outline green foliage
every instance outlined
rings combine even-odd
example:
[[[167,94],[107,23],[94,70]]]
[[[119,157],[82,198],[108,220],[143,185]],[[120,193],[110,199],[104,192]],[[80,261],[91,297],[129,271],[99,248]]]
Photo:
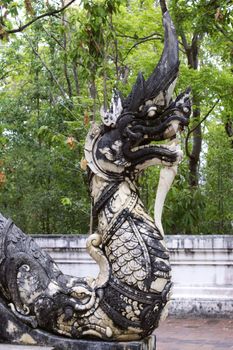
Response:
[[[233,232],[233,159],[232,155],[233,151],[232,144],[232,140],[227,139],[225,136],[225,131],[222,125],[213,121],[208,127],[207,143],[208,147],[208,151],[206,159],[205,174],[206,178],[205,179],[206,184],[205,189],[205,197],[208,204],[208,210],[205,210],[204,221],[203,219],[202,228],[203,232],[212,233],[213,231],[217,233],[226,233]]]
[[[166,233],[175,234],[195,234],[200,233],[201,228],[200,226],[203,219],[203,211],[206,205],[205,198],[201,189],[190,190],[187,180],[187,163],[183,162],[180,166],[175,180],[167,196],[163,213],[163,225]],[[140,182],[143,192],[143,198],[151,215],[153,215],[154,202],[159,178],[159,173],[158,169],[149,169],[143,178]]]
[[[201,188],[191,189],[187,184],[187,179],[185,179],[185,174],[187,174],[187,166],[186,169],[181,169],[167,198],[167,203],[164,208],[164,217],[165,219],[164,224],[166,232],[177,234],[195,234],[202,233],[201,229],[201,225],[203,218],[203,212],[206,206],[206,200]],[[184,175],[181,174],[185,171]]]
[[[3,39],[0,54],[0,115],[0,203],[3,213],[10,216],[28,233],[88,233],[90,213],[90,201],[86,183],[86,173],[80,169],[85,137],[91,120],[99,120],[100,105],[109,103],[113,87],[118,87],[126,96],[134,82],[137,74],[141,69],[147,78],[158,61],[163,48],[163,33],[160,8],[151,0],[142,1],[106,0],[85,0],[65,13],[37,21],[20,34],[7,37],[6,30],[17,27],[19,16],[21,24],[54,8],[52,1],[2,1],[0,35]],[[232,233],[232,190],[232,144],[224,129],[226,123],[233,120],[232,83],[232,41],[230,34],[232,27],[231,3],[227,1],[170,1],[171,10],[179,35],[183,30],[190,41],[194,32],[200,36],[199,59],[200,65],[198,70],[190,70],[181,45],[181,70],[176,95],[190,85],[200,104],[202,119],[218,99],[218,104],[203,124],[203,149],[199,166],[200,188],[190,189],[188,182],[188,156],[184,159],[173,187],[168,195],[164,210],[164,224],[166,232],[175,233]],[[159,173],[159,169],[155,168],[146,171],[139,182],[143,199],[152,215]],[[190,129],[196,124],[192,120]]]

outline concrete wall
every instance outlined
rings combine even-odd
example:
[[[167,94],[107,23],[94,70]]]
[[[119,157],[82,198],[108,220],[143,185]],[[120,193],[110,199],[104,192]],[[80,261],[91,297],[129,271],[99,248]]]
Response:
[[[171,254],[171,259],[173,270],[174,292],[174,301],[171,305],[170,313],[181,315],[194,315],[227,316],[233,318],[233,236],[220,235],[202,236],[193,236],[168,236],[167,241]]]
[[[167,236],[167,244],[171,254],[172,271],[174,286],[173,301],[170,308],[170,313],[176,315],[182,316],[191,315],[225,316],[233,318],[233,236],[222,235],[200,236],[185,235],[185,236],[178,235],[172,236]],[[57,236],[54,235],[50,236],[40,235],[42,236],[34,236],[37,243],[51,255],[59,265],[61,269],[64,273],[80,277],[85,276],[96,276],[98,273],[98,267],[85,251],[85,246],[86,236],[69,235]]]

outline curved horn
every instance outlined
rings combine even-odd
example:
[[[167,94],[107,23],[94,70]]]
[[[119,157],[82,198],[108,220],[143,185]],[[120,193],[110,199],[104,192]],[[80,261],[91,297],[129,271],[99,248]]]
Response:
[[[134,112],[138,110],[139,106],[143,104],[145,100],[145,80],[142,73],[140,71],[137,77],[137,79],[130,93],[123,103],[123,108],[125,112],[128,111]]]
[[[130,93],[123,103],[123,107],[124,111],[129,111],[134,112],[138,110],[139,106],[146,102],[148,100],[154,99],[157,96],[163,91],[163,104],[168,104],[170,100],[174,87],[173,83],[177,77],[179,69],[179,56],[178,41],[173,23],[170,16],[168,11],[164,2],[160,1],[161,8],[163,13],[163,25],[165,30],[164,45],[164,49],[162,55],[158,64],[151,75],[145,83],[142,73],[139,73],[137,80]]]
[[[160,0],[160,5],[162,12],[163,15],[166,11],[168,11],[166,3],[166,0]]]
[[[145,100],[148,100],[154,98],[162,91],[166,91],[173,82],[177,78],[179,69],[179,55],[178,40],[176,34],[175,28],[168,11],[163,13],[163,25],[165,29],[164,48],[162,55],[158,64],[152,74],[148,79],[145,84],[145,90],[146,88],[145,96]],[[166,7],[161,9],[165,12]]]

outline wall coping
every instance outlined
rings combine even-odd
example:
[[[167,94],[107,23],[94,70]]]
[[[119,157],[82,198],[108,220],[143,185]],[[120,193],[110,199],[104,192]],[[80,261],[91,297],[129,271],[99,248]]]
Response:
[[[213,250],[223,249],[228,251],[228,253],[233,253],[233,235],[168,235],[165,237],[167,245],[170,250],[190,249],[198,249]],[[34,234],[30,236],[36,239],[39,244],[46,246],[46,242],[50,242],[48,244],[58,248],[84,248],[86,245],[86,240],[89,235],[67,234],[54,234],[50,235],[42,234]],[[54,245],[52,244],[54,241]]]

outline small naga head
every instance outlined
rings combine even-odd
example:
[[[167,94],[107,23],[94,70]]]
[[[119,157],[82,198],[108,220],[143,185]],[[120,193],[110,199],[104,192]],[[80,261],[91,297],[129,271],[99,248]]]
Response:
[[[158,64],[149,78],[146,81],[141,73],[139,73],[136,82],[127,98],[123,99],[118,92],[115,91],[109,111],[101,111],[103,125],[99,127],[94,124],[88,135],[85,148],[85,154],[88,165],[92,172],[106,179],[119,180],[125,177],[132,177],[139,171],[151,165],[163,163],[167,165],[171,165],[179,161],[180,153],[170,147],[154,145],[153,141],[171,140],[175,138],[178,131],[188,125],[189,119],[191,112],[190,89],[182,93],[174,100],[172,100],[172,95],[176,82],[179,70],[178,43],[176,32],[168,11],[165,11],[163,15],[163,23],[165,30],[164,49],[162,55]]]

